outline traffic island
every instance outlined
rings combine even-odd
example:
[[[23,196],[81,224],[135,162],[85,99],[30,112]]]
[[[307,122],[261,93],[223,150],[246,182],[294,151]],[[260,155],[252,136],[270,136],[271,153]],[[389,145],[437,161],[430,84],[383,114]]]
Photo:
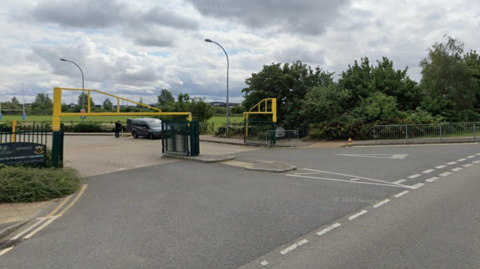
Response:
[[[172,155],[164,154],[163,157],[176,159],[189,160],[204,163],[212,163],[223,162],[233,160],[235,159],[235,156],[227,155],[220,155],[216,156],[210,155],[202,155],[190,157],[191,156],[184,156]]]
[[[270,162],[264,161],[266,162],[255,163],[250,166],[246,167],[245,168],[245,169],[250,171],[265,172],[278,173],[282,173],[297,170],[296,166],[284,163],[272,161]]]

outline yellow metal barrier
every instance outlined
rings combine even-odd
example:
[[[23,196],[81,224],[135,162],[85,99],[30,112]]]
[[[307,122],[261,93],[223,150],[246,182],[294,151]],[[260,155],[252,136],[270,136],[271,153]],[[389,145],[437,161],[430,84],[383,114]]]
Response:
[[[162,112],[161,109],[153,107],[133,101],[97,90],[83,89],[78,89],[66,88],[54,87],[53,103],[53,107],[52,128],[53,131],[59,131],[61,122],[60,118],[63,116],[76,116],[80,115],[89,116],[141,116],[161,116],[165,115],[182,116],[188,116],[190,122],[192,120],[192,116],[191,112]],[[62,92],[63,90],[70,91],[87,91],[88,93],[87,109],[86,113],[63,113],[61,110],[61,104]],[[104,95],[112,97],[117,99],[117,112],[101,112],[99,113],[91,112],[91,92],[95,92]],[[120,100],[123,100],[132,103],[136,104],[143,107],[158,111],[159,112],[120,112]]]
[[[245,122],[246,126],[245,127],[245,134],[248,138],[248,116],[251,114],[271,114],[272,116],[272,122],[277,122],[277,102],[276,98],[266,98],[268,99],[264,99],[251,108],[248,112],[244,112],[243,114],[243,118]],[[271,105],[270,111],[268,108],[268,101],[270,101]],[[261,108],[264,103],[264,109],[261,109]],[[252,111],[255,110],[257,111]]]

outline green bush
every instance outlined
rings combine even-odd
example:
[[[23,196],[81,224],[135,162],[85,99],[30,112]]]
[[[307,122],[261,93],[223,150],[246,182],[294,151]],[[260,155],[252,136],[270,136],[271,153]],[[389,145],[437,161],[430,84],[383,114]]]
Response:
[[[244,124],[243,122],[233,122],[229,123],[229,136],[231,136],[244,135],[245,131]],[[225,136],[226,134],[226,125],[221,125],[215,129],[215,136]]]
[[[0,202],[4,202],[9,203],[46,201],[51,199],[64,197],[74,193],[80,188],[81,182],[81,178],[77,171],[72,169],[35,168],[31,167],[15,166],[10,166],[0,165]]]

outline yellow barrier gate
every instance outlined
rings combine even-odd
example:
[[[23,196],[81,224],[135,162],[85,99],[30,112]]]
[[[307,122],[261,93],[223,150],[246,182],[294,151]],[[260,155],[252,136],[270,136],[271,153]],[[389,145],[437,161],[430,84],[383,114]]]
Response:
[[[53,106],[52,131],[59,131],[61,122],[60,118],[63,116],[76,116],[80,115],[87,116],[161,116],[165,115],[184,116],[188,116],[188,120],[192,122],[192,116],[191,112],[162,112],[161,109],[153,107],[133,101],[97,90],[65,88],[54,87]],[[61,111],[62,91],[85,91],[88,93],[87,102],[87,109],[85,113],[65,113]],[[115,98],[117,99],[117,112],[101,112],[99,113],[91,112],[91,102],[90,104],[91,96],[91,92],[94,92]],[[120,100],[129,102],[154,110],[159,112],[120,112]]]
[[[248,137],[248,121],[249,115],[262,114],[271,114],[272,116],[272,122],[275,123],[277,122],[277,102],[276,98],[266,98],[268,99],[264,99],[251,108],[248,112],[244,112],[243,114],[243,118],[245,123],[245,136]],[[270,100],[270,111],[268,105]],[[262,105],[264,105],[264,109],[261,109]]]

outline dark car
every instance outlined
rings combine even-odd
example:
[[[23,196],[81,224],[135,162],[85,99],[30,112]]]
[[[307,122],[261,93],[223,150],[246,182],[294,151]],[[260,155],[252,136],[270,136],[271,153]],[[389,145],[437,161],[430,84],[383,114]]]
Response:
[[[136,138],[141,137],[139,136],[147,137],[151,139],[158,138],[162,138],[162,122],[160,119],[150,118],[139,118],[137,119],[133,119],[131,123],[131,132],[133,137]]]

